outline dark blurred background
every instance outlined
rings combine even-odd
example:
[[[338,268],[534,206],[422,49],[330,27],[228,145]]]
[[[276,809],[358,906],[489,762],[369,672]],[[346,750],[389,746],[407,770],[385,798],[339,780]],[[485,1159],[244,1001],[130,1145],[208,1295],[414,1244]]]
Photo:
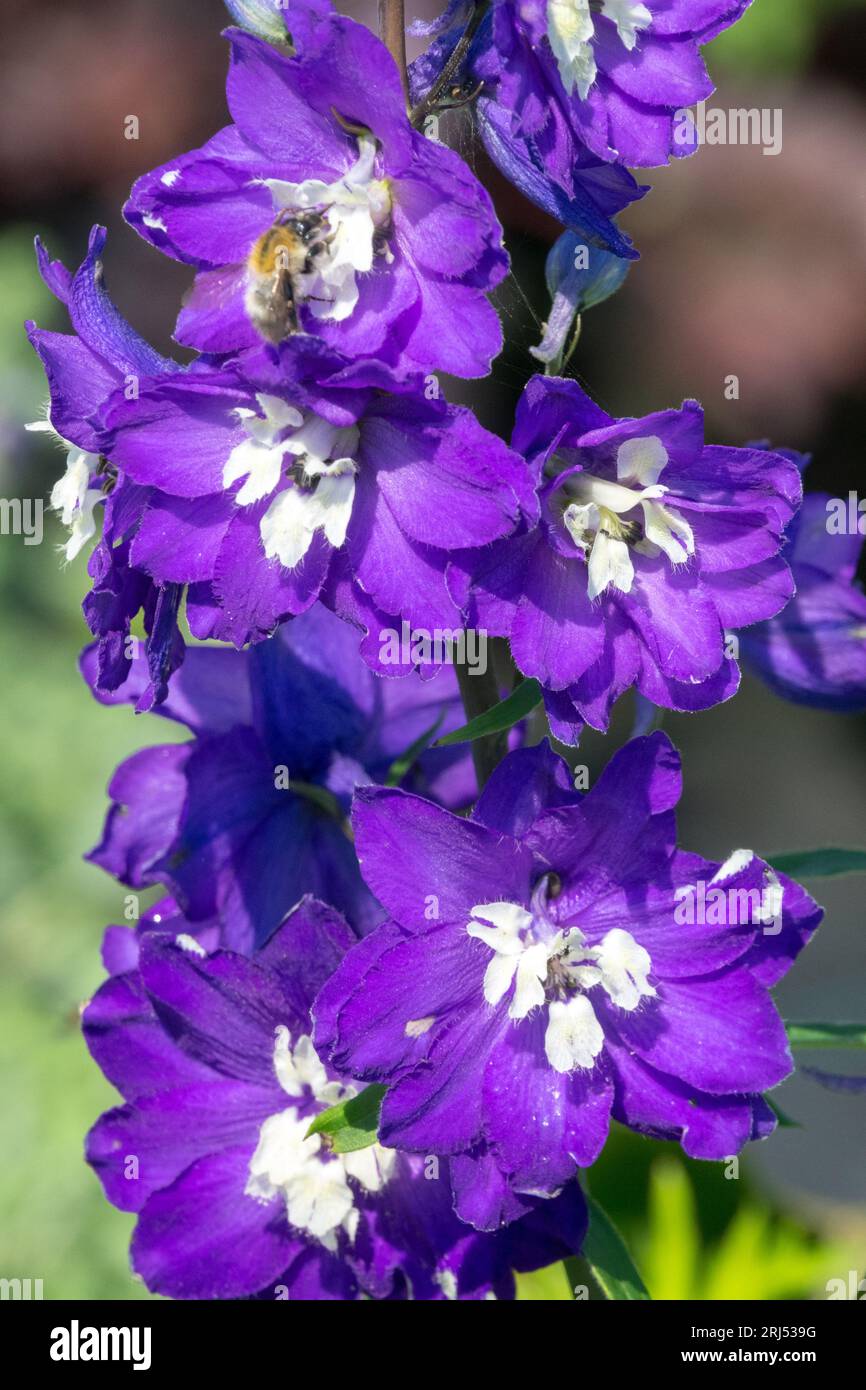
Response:
[[[697,395],[706,405],[708,440],[738,444],[758,437],[814,453],[806,484],[842,495],[861,486],[866,383],[866,154],[866,9],[861,0],[756,0],[743,21],[706,50],[717,91],[709,106],[781,108],[784,145],[774,158],[754,146],[706,146],[693,158],[648,175],[655,190],[623,218],[643,254],[617,298],[587,314],[572,371],[613,414],[638,414]],[[46,1297],[146,1297],[127,1269],[129,1218],[108,1208],[81,1158],[82,1133],[113,1095],[86,1058],[77,1030],[77,1009],[101,979],[98,946],[104,923],[123,919],[123,891],[79,859],[99,834],[107,777],[134,748],[179,737],[172,727],[93,705],[76,672],[76,656],[87,635],[78,608],[86,586],[84,555],[64,570],[56,551],[61,528],[46,516],[45,544],[27,547],[20,537],[1,536],[0,916],[3,968],[0,984],[0,1276],[44,1278]],[[46,497],[63,458],[22,426],[39,415],[47,392],[20,325],[25,318],[63,330],[65,317],[36,276],[31,240],[38,231],[54,256],[77,265],[94,221],[109,226],[105,273],[114,299],[139,330],[165,352],[189,272],[144,245],[122,222],[119,209],[135,176],[208,138],[224,122],[225,12],[219,0],[1,0],[0,73],[0,496]],[[718,1166],[684,1163],[673,1148],[618,1134],[591,1180],[634,1242],[656,1297],[825,1297],[825,1281],[866,1264],[866,1097],[829,1092],[796,1077],[777,1096],[797,1122],[748,1155],[735,1182]],[[718,858],[743,844],[762,852],[826,844],[866,844],[866,719],[819,713],[781,703],[748,677],[735,701],[704,714],[665,722],[686,759],[682,844]],[[455,386],[453,394],[474,403],[488,426],[507,436],[515,400],[535,365],[528,352],[545,315],[544,256],[558,229],[510,191],[470,145],[464,118],[447,131],[494,192],[515,268],[500,297],[510,342],[486,383]],[[810,885],[827,908],[827,923],[778,996],[788,1018],[866,1018],[866,949],[861,888],[855,878]],[[560,1272],[523,1284],[525,1298],[568,1297]],[[580,756],[597,769],[614,745],[592,736]],[[857,1057],[802,1056],[826,1069],[850,1070]],[[408,17],[435,14],[437,3],[406,0]],[[343,10],[370,23],[373,6],[352,2]],[[628,736],[628,708],[615,720],[614,740]],[[739,376],[739,400],[725,399],[725,378]],[[139,139],[124,138],[129,115],[139,118]]]

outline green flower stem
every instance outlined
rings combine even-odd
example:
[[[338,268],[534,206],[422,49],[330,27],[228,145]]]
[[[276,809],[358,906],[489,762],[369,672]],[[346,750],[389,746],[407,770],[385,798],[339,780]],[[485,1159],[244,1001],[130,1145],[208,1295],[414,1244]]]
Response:
[[[468,721],[486,712],[501,701],[494,667],[495,663],[491,662],[483,674],[463,663],[455,664],[461,696]],[[479,790],[483,789],[492,773],[506,754],[508,746],[508,735],[506,730],[472,741],[472,753]]]

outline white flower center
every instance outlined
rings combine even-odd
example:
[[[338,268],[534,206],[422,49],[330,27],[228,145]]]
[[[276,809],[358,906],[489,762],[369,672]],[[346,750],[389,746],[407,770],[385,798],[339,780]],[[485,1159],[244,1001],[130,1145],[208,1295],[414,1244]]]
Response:
[[[295,1105],[270,1115],[261,1126],[257,1148],[251,1160],[244,1194],[262,1202],[283,1194],[289,1224],[307,1233],[330,1250],[336,1249],[338,1234],[342,1230],[353,1242],[359,1221],[351,1179],[366,1191],[377,1192],[387,1184],[396,1161],[396,1153],[376,1145],[356,1153],[338,1156],[327,1153],[318,1134],[307,1138],[311,1115],[301,1115]],[[323,1108],[355,1095],[355,1088],[329,1079],[308,1035],[299,1037],[293,1049],[287,1028],[277,1028],[273,1068],[283,1090],[294,1100],[314,1100]]]
[[[248,506],[272,494],[284,476],[286,455],[297,461],[290,485],[276,496],[259,524],[266,557],[277,557],[286,568],[292,569],[305,557],[317,529],[321,529],[332,546],[339,548],[344,543],[354,500],[356,464],[351,456],[358,448],[358,429],[336,427],[313,412],[304,413],[278,397],[259,393],[256,399],[263,414],[242,406],[233,412],[240,421],[247,437],[232,449],[223,471],[223,486],[228,489],[241,478],[246,479],[234,499],[240,506]]]
[[[563,512],[563,521],[571,538],[588,560],[588,596],[594,600],[611,586],[624,593],[630,593],[635,575],[630,550],[653,556],[663,552],[674,565],[685,563],[695,551],[694,535],[688,522],[660,500],[669,490],[657,480],[668,461],[667,451],[657,435],[623,442],[617,451],[617,479],[616,483],[583,471],[568,478],[562,486],[569,501]],[[639,508],[643,517],[628,517]]]
[[[497,1006],[514,983],[507,1016],[520,1021],[536,1008],[547,1006],[545,1053],[553,1070],[563,1073],[592,1067],[604,1044],[604,1034],[586,992],[600,985],[614,1004],[630,1013],[636,1009],[643,998],[655,997],[655,988],[647,982],[652,963],[648,953],[622,928],[610,929],[597,946],[589,946],[578,928],[554,931],[543,929],[531,912],[511,902],[495,902],[473,906],[466,932],[484,943],[493,953],[484,975],[483,992],[487,1004]]]
[[[295,183],[273,179],[262,180],[271,191],[276,211],[292,210],[321,212],[326,222],[325,248],[315,259],[315,264],[309,273],[297,277],[299,299],[304,299],[316,318],[340,321],[350,316],[358,300],[356,274],[372,270],[381,232],[387,227],[391,213],[391,198],[387,180],[375,178],[376,142],[367,135],[359,139],[359,156],[352,168],[340,179],[330,185],[314,178]]]
[[[590,0],[547,0],[547,33],[565,91],[571,95],[576,86],[581,101],[586,99],[596,79],[597,69],[592,43],[595,32]],[[652,15],[646,5],[628,0],[602,0],[601,9],[603,15],[615,24],[620,41],[629,52],[635,48],[639,31],[647,29],[652,24]]]
[[[71,562],[96,532],[95,507],[106,499],[101,490],[90,486],[91,480],[99,470],[100,456],[82,449],[59,436],[46,418],[25,425],[27,431],[49,433],[67,453],[65,473],[53,486],[50,496],[50,507],[60,513],[62,523],[71,530],[69,538],[62,548],[66,561]]]

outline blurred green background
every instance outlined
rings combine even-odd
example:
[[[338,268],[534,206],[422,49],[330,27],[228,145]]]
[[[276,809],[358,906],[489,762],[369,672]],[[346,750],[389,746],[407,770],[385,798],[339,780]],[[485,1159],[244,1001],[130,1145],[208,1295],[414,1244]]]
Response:
[[[103,925],[123,919],[123,890],[80,859],[99,836],[108,778],[117,763],[137,747],[181,736],[167,724],[94,705],[78,676],[75,661],[87,635],[78,609],[86,584],[84,556],[64,569],[56,552],[61,530],[48,516],[43,546],[0,536],[0,700],[0,948],[4,964],[0,981],[0,1276],[43,1279],[46,1298],[122,1299],[148,1296],[129,1271],[126,1250],[132,1219],[109,1208],[82,1160],[82,1134],[114,1095],[87,1057],[78,1032],[78,1009],[102,978],[98,952]],[[849,0],[757,0],[743,22],[709,49],[711,71],[734,104],[784,105],[787,147],[778,160],[761,160],[760,151],[724,152],[758,160],[751,177],[776,180],[780,218],[808,223],[810,170],[817,163],[832,185],[820,193],[824,241],[799,265],[768,239],[772,273],[782,275],[778,311],[750,295],[748,312],[725,321],[726,265],[701,231],[696,262],[682,265],[680,291],[689,302],[704,295],[706,355],[677,346],[677,305],[665,279],[664,250],[699,224],[709,182],[739,202],[735,236],[742,263],[766,228],[766,210],[743,189],[738,167],[708,150],[655,178],[659,190],[629,217],[645,258],[618,299],[585,325],[578,365],[583,380],[629,414],[701,391],[692,378],[724,333],[756,351],[753,388],[737,417],[708,402],[714,437],[739,444],[758,428],[785,443],[815,449],[818,483],[843,492],[862,478],[861,452],[853,437],[864,421],[863,333],[834,315],[828,344],[803,287],[815,274],[841,276],[843,296],[856,298],[864,276],[862,209],[864,7]],[[120,222],[119,207],[135,175],[204,139],[223,121],[223,9],[217,0],[179,8],[168,0],[27,4],[6,0],[0,112],[0,494],[45,497],[62,460],[22,426],[40,413],[46,390],[20,327],[25,317],[61,329],[64,319],[36,275],[31,248],[35,231],[68,263],[78,263],[93,220],[109,224],[108,277],[114,296],[140,329],[165,350],[186,272],[144,248]],[[865,1097],[832,1095],[796,1079],[780,1094],[803,1128],[786,1130],[743,1161],[739,1180],[726,1178],[723,1165],[687,1163],[675,1148],[617,1132],[589,1182],[629,1240],[655,1298],[824,1297],[825,1281],[866,1265]],[[783,706],[749,681],[734,704],[668,726],[685,753],[687,793],[680,839],[690,848],[721,856],[741,842],[765,852],[826,841],[864,843],[865,723]],[[820,891],[830,917],[785,998],[789,1014],[831,1018],[866,1015],[861,895],[854,884],[836,882]],[[551,230],[500,194],[522,287],[543,317],[540,268]],[[497,428],[531,365],[511,352],[480,404]],[[562,1267],[520,1282],[525,1299],[569,1298]],[[807,138],[814,110],[827,122],[824,147]],[[123,117],[140,114],[141,140],[123,141]],[[599,739],[587,745],[590,763],[608,756]],[[820,294],[832,302],[836,282],[820,282]],[[346,11],[369,20],[369,6],[355,3]],[[408,0],[409,15],[438,8]],[[855,151],[853,168],[839,158],[839,149]]]

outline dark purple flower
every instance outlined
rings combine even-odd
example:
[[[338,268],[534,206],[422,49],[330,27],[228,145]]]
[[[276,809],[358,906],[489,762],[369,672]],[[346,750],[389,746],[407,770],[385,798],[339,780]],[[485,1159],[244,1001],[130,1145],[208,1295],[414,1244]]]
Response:
[[[613,420],[571,380],[536,376],[519,404],[512,445],[526,455],[540,484],[541,524],[493,547],[477,562],[452,567],[451,590],[466,597],[472,579],[469,621],[509,640],[518,669],[541,682],[554,734],[567,742],[576,743],[584,723],[606,730],[612,703],[632,685],[657,706],[687,711],[704,709],[733,695],[740,673],[728,650],[727,632],[775,615],[793,595],[793,580],[782,554],[783,533],[801,498],[799,470],[784,457],[760,450],[704,446],[702,412],[696,401],[638,419]]]
[[[785,1031],[769,993],[818,925],[821,912],[803,890],[742,849],[720,865],[677,849],[674,808],[682,790],[678,755],[665,735],[657,733],[622,748],[585,798],[572,791],[566,765],[545,746],[512,753],[492,776],[471,820],[460,819],[416,796],[380,788],[358,790],[354,818],[357,849],[367,883],[392,918],[350,951],[315,1003],[316,1045],[340,1070],[387,1085],[379,1132],[382,1142],[405,1150],[461,1156],[452,1169],[458,1215],[483,1228],[501,1221],[505,1195],[554,1193],[599,1156],[611,1117],[656,1137],[679,1139],[690,1156],[718,1159],[769,1133],[775,1121],[760,1093],[785,1079],[792,1067]]]
[[[413,93],[417,100],[428,92],[461,39],[471,33],[471,42],[449,85],[462,84],[468,93],[482,86],[477,103],[477,125],[488,152],[510,180],[563,222],[621,256],[633,254],[628,240],[607,219],[643,193],[622,166],[657,166],[694,151],[698,138],[686,108],[708,97],[713,90],[699,48],[741,17],[750,0],[645,0],[493,0],[488,9],[469,0],[454,0],[443,16],[430,49],[412,65]]]
[[[311,338],[292,340],[276,362],[262,349],[220,368],[204,364],[180,378],[165,376],[142,381],[136,400],[115,392],[99,413],[104,450],[129,478],[151,491],[131,546],[130,563],[157,582],[190,585],[189,621],[193,634],[243,644],[266,637],[283,620],[307,610],[320,596],[343,608],[329,593],[344,575],[358,591],[358,603],[418,630],[446,632],[462,628],[462,614],[445,583],[449,552],[482,547],[513,530],[532,485],[523,460],[478,424],[471,412],[428,397],[416,382],[397,379],[378,363],[353,364]]]
[[[106,293],[101,258],[107,233],[100,226],[92,230],[87,257],[73,276],[59,261],[52,262],[37,239],[37,255],[42,279],[67,308],[75,335],[45,331],[28,324],[28,335],[44,366],[50,390],[48,418],[29,427],[51,433],[67,452],[66,472],[53,488],[51,503],[71,532],[63,551],[70,562],[97,532],[97,507],[102,512],[102,537],[92,552],[88,567],[94,586],[84,603],[84,615],[98,642],[99,681],[107,691],[116,688],[129,672],[131,622],[143,611],[149,679],[140,692],[140,709],[147,709],[164,697],[170,674],[182,661],[183,647],[176,619],[181,592],[177,585],[161,583],[129,566],[130,537],[147,502],[147,491],[119,474],[103,455],[103,437],[91,418],[110,395],[133,396],[142,378],[158,374],[166,378],[183,373],[180,365],[159,355],[127,325]]]
[[[415,33],[432,33],[432,45],[410,65],[410,84],[416,104],[427,100],[458,45],[472,37],[465,55],[432,108],[447,107],[454,99],[471,102],[476,128],[490,158],[523,194],[576,233],[622,258],[637,257],[630,238],[617,227],[613,217],[649,191],[607,153],[600,157],[586,144],[558,78],[551,50],[534,35],[527,40],[526,27],[537,28],[539,6],[526,7],[525,24],[509,0],[487,7],[468,0],[452,0],[436,26],[415,25]]]
[[[42,257],[49,284],[68,299],[80,338],[31,330],[50,380],[52,424],[74,450],[55,500],[76,527],[76,546],[89,533],[95,503],[105,495],[103,538],[90,561],[94,587],[84,605],[89,623],[100,639],[99,681],[107,692],[121,684],[129,671],[131,620],[144,608],[153,678],[141,707],[164,697],[166,679],[183,654],[175,614],[187,587],[187,615],[193,634],[242,644],[267,636],[282,620],[307,610],[320,596],[369,635],[364,655],[387,674],[400,674],[418,662],[380,662],[381,634],[408,622],[412,632],[439,634],[439,644],[462,628],[462,615],[445,582],[449,552],[483,545],[513,529],[530,488],[529,474],[520,458],[477,424],[472,413],[439,400],[437,389],[372,362],[352,363],[316,339],[301,334],[278,352],[261,347],[221,365],[205,357],[185,370],[157,356],[131,332],[104,294],[100,261],[105,232],[95,230],[87,259],[75,277]]]
[[[866,709],[866,596],[855,577],[863,542],[857,498],[852,509],[849,498],[835,499],[821,492],[807,495],[789,531],[784,552],[796,582],[796,595],[780,614],[744,632],[740,638],[742,659],[780,696],[799,703],[842,712]]]
[[[315,27],[295,57],[240,29],[227,31],[232,47],[227,97],[234,122],[200,149],[179,157],[136,182],[125,216],[140,234],[165,253],[196,267],[199,275],[177,323],[177,340],[207,351],[222,352],[283,340],[295,327],[317,334],[350,356],[375,357],[406,369],[482,377],[501,348],[501,327],[486,297],[508,270],[499,226],[487,193],[457,154],[417,133],[408,121],[397,68],[384,46],[364,27],[336,15]]]
[[[340,1157],[330,1154],[319,1137],[305,1137],[318,1111],[353,1094],[351,1082],[320,1061],[311,1043],[310,1002],[354,938],[332,909],[305,898],[253,960],[222,949],[209,956],[194,938],[150,931],[142,937],[139,968],[107,980],[85,1011],[82,1025],[93,1056],[126,1103],[102,1116],[88,1136],[87,1155],[114,1206],[139,1214],[131,1248],[132,1265],[151,1291],[175,1298],[218,1299],[253,1297],[302,1300],[349,1300],[361,1297],[422,1299],[514,1297],[513,1269],[534,1269],[578,1251],[585,1229],[585,1208],[576,1186],[554,1203],[535,1200],[526,1218],[507,1232],[483,1236],[459,1222],[451,1209],[447,1160],[420,1159],[378,1147]]]
[[[363,884],[345,821],[354,788],[374,780],[385,781],[393,765],[425,735],[456,728],[464,719],[453,671],[445,669],[431,679],[381,680],[360,660],[352,628],[319,606],[280,631],[272,640],[245,651],[193,646],[157,713],[183,724],[195,735],[191,742],[145,748],[122,763],[109,785],[112,802],[101,841],[89,859],[135,889],[161,882],[177,898],[190,922],[219,922],[219,943],[246,952],[265,941],[293,904],[307,892],[330,900],[362,931],[381,919],[381,913]],[[404,781],[457,808],[472,799],[475,779],[466,747],[428,751],[405,774]],[[109,696],[94,690],[103,703],[136,703],[148,678],[144,658],[139,658],[127,682]],[[96,687],[95,653],[91,648],[82,659],[86,679]]]

